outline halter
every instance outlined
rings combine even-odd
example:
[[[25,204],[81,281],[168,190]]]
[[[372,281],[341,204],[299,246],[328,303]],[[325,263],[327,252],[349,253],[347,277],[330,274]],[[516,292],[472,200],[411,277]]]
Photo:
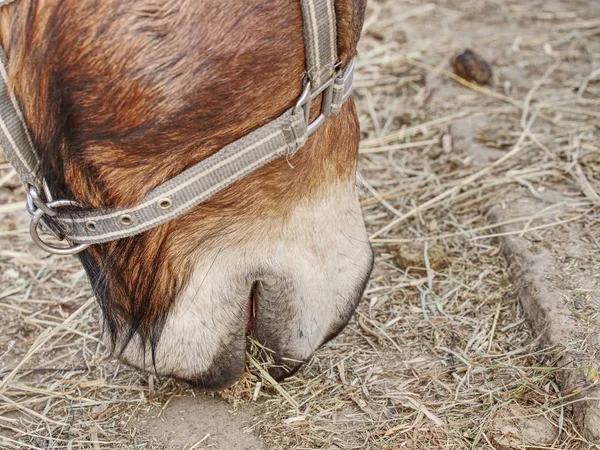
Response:
[[[0,45],[0,144],[8,160],[20,177],[27,190],[27,208],[32,217],[29,234],[38,246],[51,253],[64,255],[80,253],[92,244],[109,242],[138,234],[178,217],[255,170],[280,157],[294,155],[331,115],[337,114],[352,92],[354,67],[353,61],[344,69],[338,72],[336,17],[334,0],[300,0],[303,20],[306,62],[306,73],[304,89],[296,105],[268,124],[257,129],[221,149],[209,157],[149,191],[137,206],[126,208],[89,209],[72,200],[53,198],[40,170],[40,161],[17,100],[8,89],[8,60]],[[39,235],[40,224],[56,238],[70,242],[69,247],[55,247],[43,241]],[[321,112],[314,121],[310,121],[311,103],[322,95]],[[16,0],[0,0],[1,7]]]

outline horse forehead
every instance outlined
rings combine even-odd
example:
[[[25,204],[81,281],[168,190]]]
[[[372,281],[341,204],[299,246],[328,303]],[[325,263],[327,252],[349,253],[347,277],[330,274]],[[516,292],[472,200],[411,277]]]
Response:
[[[27,44],[14,46],[23,55],[18,72],[25,74],[18,82],[18,94],[24,99],[25,114],[45,156],[67,166],[76,160],[87,163],[63,168],[53,175],[67,178],[55,187],[68,186],[81,201],[95,208],[112,204],[134,204],[144,192],[177,174],[281,113],[292,105],[300,90],[303,59],[302,21],[298,2],[281,0],[260,4],[228,0],[178,3],[141,0],[130,8],[127,2],[111,1],[95,2],[97,9],[88,2],[65,0],[61,2],[48,2],[34,31],[20,30],[36,37],[27,49]],[[38,43],[43,67],[52,67],[56,70],[41,70],[33,57]],[[95,183],[106,195],[96,195]]]

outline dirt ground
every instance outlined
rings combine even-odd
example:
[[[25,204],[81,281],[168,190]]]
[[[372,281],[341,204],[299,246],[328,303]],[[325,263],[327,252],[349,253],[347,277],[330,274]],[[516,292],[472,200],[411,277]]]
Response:
[[[357,64],[356,95],[363,132],[360,167],[363,210],[377,257],[372,278],[355,318],[339,337],[318,352],[301,372],[283,383],[273,384],[254,368],[233,388],[219,394],[203,394],[175,381],[150,378],[111,359],[101,342],[97,308],[82,269],[74,258],[47,256],[30,243],[22,209],[23,193],[7,164],[0,163],[0,448],[105,449],[508,449],[512,448],[577,449],[599,448],[585,438],[576,425],[573,406],[597,380],[592,372],[585,383],[565,392],[560,384],[569,368],[562,367],[563,347],[548,344],[543,335],[529,329],[499,238],[506,231],[489,212],[495,207],[509,207],[519,199],[539,199],[549,191],[559,191],[568,207],[548,207],[511,217],[511,233],[536,242],[555,256],[570,306],[584,316],[599,301],[600,183],[600,3],[596,0],[432,0],[371,0]],[[468,47],[482,55],[495,70],[492,86],[467,85],[452,77],[449,58]],[[583,350],[600,354],[593,327],[581,341]]]
[[[561,191],[556,190],[556,186],[534,197],[521,195],[511,196],[510,204],[495,206],[491,213],[497,223],[502,223],[499,239],[510,266],[511,279],[516,285],[520,302],[531,328],[539,333],[541,345],[560,349],[561,358],[558,363],[562,370],[557,381],[562,396],[578,390],[577,401],[570,404],[570,411],[578,427],[587,438],[595,442],[600,442],[600,324],[600,267],[598,231],[594,224],[598,218],[591,215],[569,214],[571,209],[578,209],[577,201],[568,195],[571,186],[564,185]],[[571,217],[562,221],[559,227],[553,224],[554,218],[545,216],[550,210],[561,211],[562,215]],[[533,228],[528,224],[515,222],[515,217],[536,216],[538,224]],[[561,246],[549,244],[560,242]],[[524,228],[528,229],[527,233],[521,232]]]

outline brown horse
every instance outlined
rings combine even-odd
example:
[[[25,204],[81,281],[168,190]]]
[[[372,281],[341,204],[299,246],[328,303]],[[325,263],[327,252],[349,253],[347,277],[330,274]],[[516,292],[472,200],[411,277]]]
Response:
[[[134,206],[148,191],[253,130],[264,125],[295,104],[301,93],[305,63],[302,14],[298,0],[245,1],[241,0],[20,0],[0,10],[1,41],[9,59],[9,87],[20,101],[50,189],[60,198],[69,198],[94,208]],[[196,382],[202,388],[223,388],[237,379],[243,372],[247,332],[251,332],[286,368],[273,370],[275,376],[283,376],[298,368],[317,348],[344,328],[361,297],[372,267],[372,255],[354,187],[360,126],[351,100],[292,157],[274,160],[178,218],[138,235],[90,247],[79,255],[101,306],[106,340],[123,360],[139,368]],[[367,0],[336,0],[339,65],[344,68],[355,55]]]

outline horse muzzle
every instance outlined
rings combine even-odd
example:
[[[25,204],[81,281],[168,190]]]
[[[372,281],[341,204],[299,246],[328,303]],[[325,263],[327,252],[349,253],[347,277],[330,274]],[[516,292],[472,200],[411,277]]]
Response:
[[[323,344],[338,334],[348,322],[361,298],[371,272],[373,257],[354,187],[351,182],[328,188],[326,193],[296,206],[292,214],[278,223],[262,224],[229,233],[238,235],[240,239],[224,241],[218,239],[196,255],[196,264],[190,279],[167,320],[158,343],[153,352],[136,344],[134,339],[120,355],[129,364],[164,375],[186,380],[203,389],[219,389],[227,387],[242,376],[249,337],[259,342],[270,360],[269,370],[274,377],[282,378],[294,372]]]

